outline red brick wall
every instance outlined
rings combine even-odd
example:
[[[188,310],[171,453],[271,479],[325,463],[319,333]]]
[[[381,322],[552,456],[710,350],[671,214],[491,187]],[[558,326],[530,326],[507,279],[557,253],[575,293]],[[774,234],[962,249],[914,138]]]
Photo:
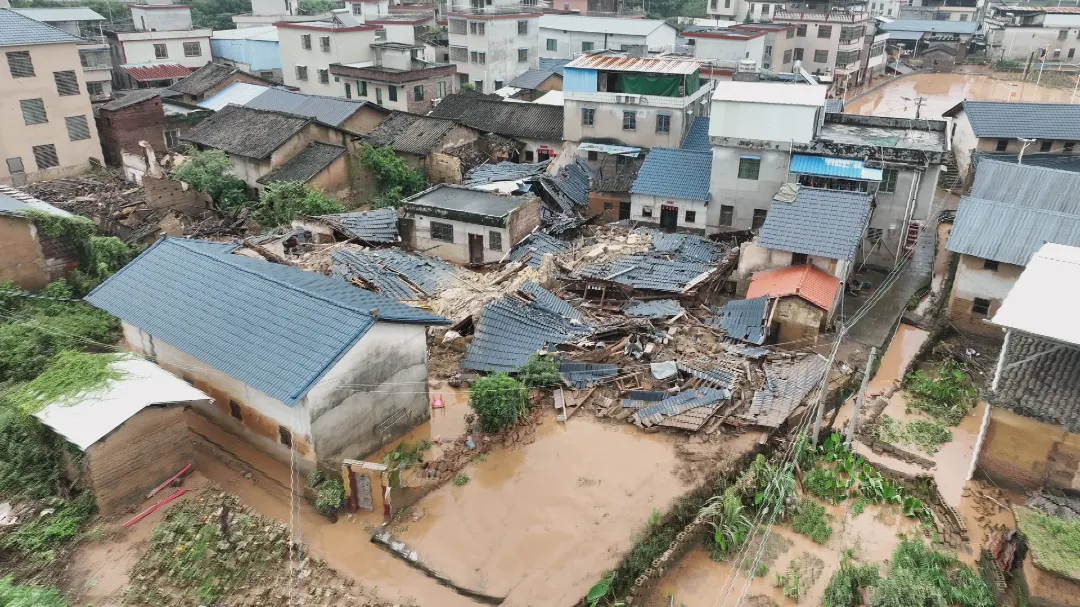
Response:
[[[156,97],[125,108],[113,111],[101,109],[95,120],[97,125],[105,162],[110,165],[118,166],[122,164],[122,151],[126,150],[132,153],[140,153],[139,140],[147,141],[158,152],[165,152],[164,132],[165,118],[160,98]]]
[[[424,115],[431,111],[434,107],[432,100],[437,98],[437,87],[436,82],[442,80],[446,82],[446,87],[447,95],[456,92],[457,84],[457,79],[456,74],[448,74],[435,78],[430,78],[421,82],[412,82],[404,83],[404,91],[407,96],[409,112]],[[417,84],[424,86],[424,99],[421,101],[415,101],[414,88]]]
[[[531,201],[523,205],[512,212],[509,221],[510,242],[509,246],[514,246],[522,239],[537,228],[540,223],[540,198],[535,198]],[[504,242],[504,247],[508,246]]]

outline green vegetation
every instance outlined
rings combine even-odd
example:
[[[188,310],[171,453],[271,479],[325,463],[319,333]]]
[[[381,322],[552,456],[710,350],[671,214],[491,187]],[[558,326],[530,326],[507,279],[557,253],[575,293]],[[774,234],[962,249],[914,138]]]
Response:
[[[764,455],[758,454],[735,484],[739,491],[744,504],[751,508],[769,513],[777,511],[777,520],[786,521],[792,515],[797,499],[795,493],[795,477],[791,470],[781,470],[779,466],[767,459]]]
[[[375,148],[365,144],[360,155],[361,164],[375,176],[379,192],[372,200],[371,207],[375,209],[386,207],[397,207],[403,198],[410,196],[422,190],[425,185],[424,177],[420,172],[408,166],[404,159],[396,155],[390,147]]]
[[[328,197],[319,190],[299,181],[276,182],[263,189],[258,202],[254,206],[252,217],[264,229],[282,226],[303,215],[313,216],[344,212],[346,208],[338,202]]]
[[[792,527],[794,531],[808,537],[817,544],[825,544],[831,536],[833,530],[829,522],[833,516],[826,514],[824,507],[811,499],[803,499],[798,504],[795,516],[792,520]]]
[[[13,551],[37,565],[43,566],[53,562],[64,544],[77,537],[82,525],[93,515],[95,508],[93,494],[88,491],[71,500],[61,501],[55,508],[55,512],[42,516],[20,525],[13,531],[0,538],[0,548]]]
[[[833,573],[825,590],[822,600],[823,607],[856,607],[863,603],[862,590],[873,587],[879,582],[880,578],[877,565],[870,564],[861,566],[852,563],[852,552],[849,548],[841,559],[840,567]]]
[[[875,428],[875,433],[878,439],[893,444],[907,444],[914,445],[926,453],[932,455],[936,453],[941,445],[951,441],[953,437],[952,433],[942,422],[924,419],[916,419],[906,423],[892,418],[886,414],[879,417],[878,424]]]
[[[125,265],[137,254],[136,250],[129,247],[118,238],[95,235],[96,228],[92,221],[82,216],[62,217],[38,211],[30,211],[28,215],[36,226],[52,237],[67,237],[78,251],[80,267],[71,274],[70,280],[79,294],[87,293],[103,280]]]
[[[1027,540],[1032,556],[1034,564],[1047,571],[1072,579],[1080,578],[1080,520],[1069,521],[1049,516],[1027,508],[1016,508],[1015,512],[1019,529]]]
[[[794,599],[797,604],[801,595],[801,581],[799,572],[792,561],[788,566],[786,574],[775,573],[775,577],[774,586],[782,589],[782,594],[786,597]]]
[[[500,372],[476,380],[469,388],[469,404],[475,412],[484,432],[495,432],[513,425],[524,419],[531,404],[525,388],[521,383],[504,372]]]
[[[188,183],[197,190],[209,194],[220,210],[231,212],[248,203],[246,183],[231,173],[232,166],[231,161],[225,152],[213,149],[201,151],[189,147],[184,153],[187,159],[183,164],[171,172],[170,177]]]
[[[470,476],[462,472],[456,473],[452,479],[454,486],[463,486],[469,483],[471,479]]]
[[[984,580],[974,571],[960,562],[956,557],[929,549],[920,540],[904,539],[893,553],[887,574],[875,587],[870,598],[870,607],[991,607],[995,604],[992,592]]]
[[[589,591],[586,597],[586,600],[589,607],[599,607],[600,601],[608,597],[612,590],[614,581],[617,573],[613,571],[604,575]]]
[[[308,15],[313,15],[328,12],[336,8],[341,8],[341,3],[331,0],[300,0],[298,4],[298,8],[301,14]]]
[[[913,396],[910,405],[951,426],[957,425],[976,403],[977,390],[967,373],[956,362],[949,360],[930,372],[921,370],[909,374],[905,379],[905,387],[908,393]]]
[[[237,14],[250,13],[252,9],[250,0],[194,0],[192,11],[192,23],[194,28],[209,28],[217,30],[230,29],[236,29],[231,17]]]
[[[734,485],[726,489],[722,494],[709,499],[699,513],[701,517],[714,531],[714,542],[721,553],[731,553],[741,548],[746,539],[746,535],[751,526],[751,520],[745,513],[746,509]]]
[[[69,607],[68,601],[55,589],[39,586],[20,585],[14,583],[11,577],[0,578],[0,607]]]
[[[326,515],[334,513],[343,508],[346,502],[345,488],[342,479],[336,476],[332,476],[327,478],[317,486],[316,493],[315,508],[322,514]]]
[[[648,3],[648,10],[647,14],[648,18],[657,19],[662,19],[678,17],[707,17],[705,10],[706,6],[704,0],[653,0]]]
[[[112,368],[112,364],[119,359],[119,355],[85,353],[71,350],[61,352],[47,369],[32,380],[19,386],[6,395],[9,402],[27,413],[33,413],[47,405],[55,403],[63,405],[72,404],[68,401],[77,396],[87,396],[103,388],[111,381],[122,379],[124,372]]]
[[[558,385],[562,382],[557,363],[549,356],[543,355],[532,355],[529,360],[518,372],[518,377],[526,388],[541,388]]]
[[[431,443],[425,440],[410,444],[403,440],[391,451],[384,456],[384,464],[392,469],[403,469],[415,466],[422,462],[423,453],[431,449]]]

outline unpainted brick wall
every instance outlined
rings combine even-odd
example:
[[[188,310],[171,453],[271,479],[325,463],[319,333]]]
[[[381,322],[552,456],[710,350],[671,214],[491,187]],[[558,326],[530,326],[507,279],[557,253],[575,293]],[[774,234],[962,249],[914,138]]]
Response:
[[[1037,421],[994,406],[978,461],[980,471],[996,483],[1014,490],[1035,490],[1045,485],[1066,490],[1080,490],[1080,473],[1078,467],[1080,460],[1080,434],[1070,433],[1057,426]]]
[[[1033,565],[1030,556],[1024,559],[1023,568],[1023,573],[1028,592],[1029,604],[1033,607],[1080,607],[1080,582],[1075,580],[1067,579],[1045,571]]]
[[[212,207],[212,199],[208,194],[200,192],[189,186],[185,189],[186,183],[170,179],[160,179],[146,175],[143,181],[144,193],[147,204],[151,209],[162,211],[175,210],[186,215],[198,216],[204,211]]]
[[[526,203],[512,212],[509,226],[511,246],[515,245],[539,226],[540,222],[540,198],[535,198],[530,202]]]
[[[442,183],[453,184],[460,184],[462,180],[462,168],[460,159],[444,154],[434,152],[427,157],[426,168],[426,178],[429,183],[436,184]]]
[[[138,142],[145,141],[151,145],[156,152],[164,152],[166,148],[164,139],[165,117],[160,98],[156,97],[119,110],[112,111],[101,109],[95,120],[97,125],[105,162],[113,166],[120,166],[122,162],[122,150],[138,154],[143,152]]]

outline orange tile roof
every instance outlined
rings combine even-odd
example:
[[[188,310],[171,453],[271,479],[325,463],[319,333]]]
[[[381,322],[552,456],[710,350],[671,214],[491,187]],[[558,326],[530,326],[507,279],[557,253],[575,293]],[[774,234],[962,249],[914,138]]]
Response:
[[[760,272],[754,274],[746,296],[749,299],[766,295],[773,297],[782,297],[796,295],[826,311],[832,308],[841,283],[839,279],[811,265],[807,264],[791,266]]]

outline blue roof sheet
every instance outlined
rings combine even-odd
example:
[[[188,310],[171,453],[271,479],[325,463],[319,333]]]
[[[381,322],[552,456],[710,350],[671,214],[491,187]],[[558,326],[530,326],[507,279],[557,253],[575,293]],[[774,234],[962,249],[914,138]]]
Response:
[[[768,329],[765,325],[769,301],[769,297],[764,296],[756,298],[730,301],[723,306],[720,315],[716,319],[715,326],[725,331],[726,335],[731,338],[757,345],[763,344],[768,334]]]
[[[646,157],[631,188],[631,193],[707,202],[709,198],[709,190],[713,157],[711,151],[702,151],[691,149],[661,148],[653,148]]]
[[[682,143],[681,148],[688,150],[707,151],[711,153],[711,148],[708,131],[709,131],[710,117],[698,117],[693,122]]]
[[[380,293],[397,301],[422,299],[433,296],[452,285],[463,270],[458,267],[438,259],[420,256],[395,249],[380,249],[376,250],[350,250],[336,251],[331,254],[333,276],[349,281],[359,279],[372,286]]]
[[[576,389],[582,389],[602,383],[607,379],[618,375],[618,366],[614,364],[598,364],[575,362],[560,362],[559,367],[559,373],[564,382]]]
[[[641,408],[634,415],[637,419],[642,420],[658,415],[663,416],[673,416],[693,408],[714,405],[718,402],[730,398],[732,394],[727,390],[721,390],[706,387],[702,388],[684,391],[662,400],[655,404]]]
[[[557,255],[571,251],[577,248],[577,243],[566,241],[542,232],[536,232],[523,239],[511,252],[510,261],[521,261],[531,250],[532,252],[525,263],[530,267],[539,267],[543,255],[548,254]]]
[[[233,254],[237,245],[165,237],[87,295],[87,301],[218,370],[290,406],[295,405],[375,323],[375,310],[379,321],[427,324],[447,324],[445,319],[309,271]]]
[[[868,181],[882,181],[883,170],[878,168],[868,168],[862,160],[855,159],[833,158],[797,154],[792,157],[789,169],[791,173],[843,178]]]
[[[678,314],[684,310],[679,301],[668,299],[663,300],[643,301],[633,302],[622,311],[628,316],[632,316],[654,318],[660,318],[673,316]]]

